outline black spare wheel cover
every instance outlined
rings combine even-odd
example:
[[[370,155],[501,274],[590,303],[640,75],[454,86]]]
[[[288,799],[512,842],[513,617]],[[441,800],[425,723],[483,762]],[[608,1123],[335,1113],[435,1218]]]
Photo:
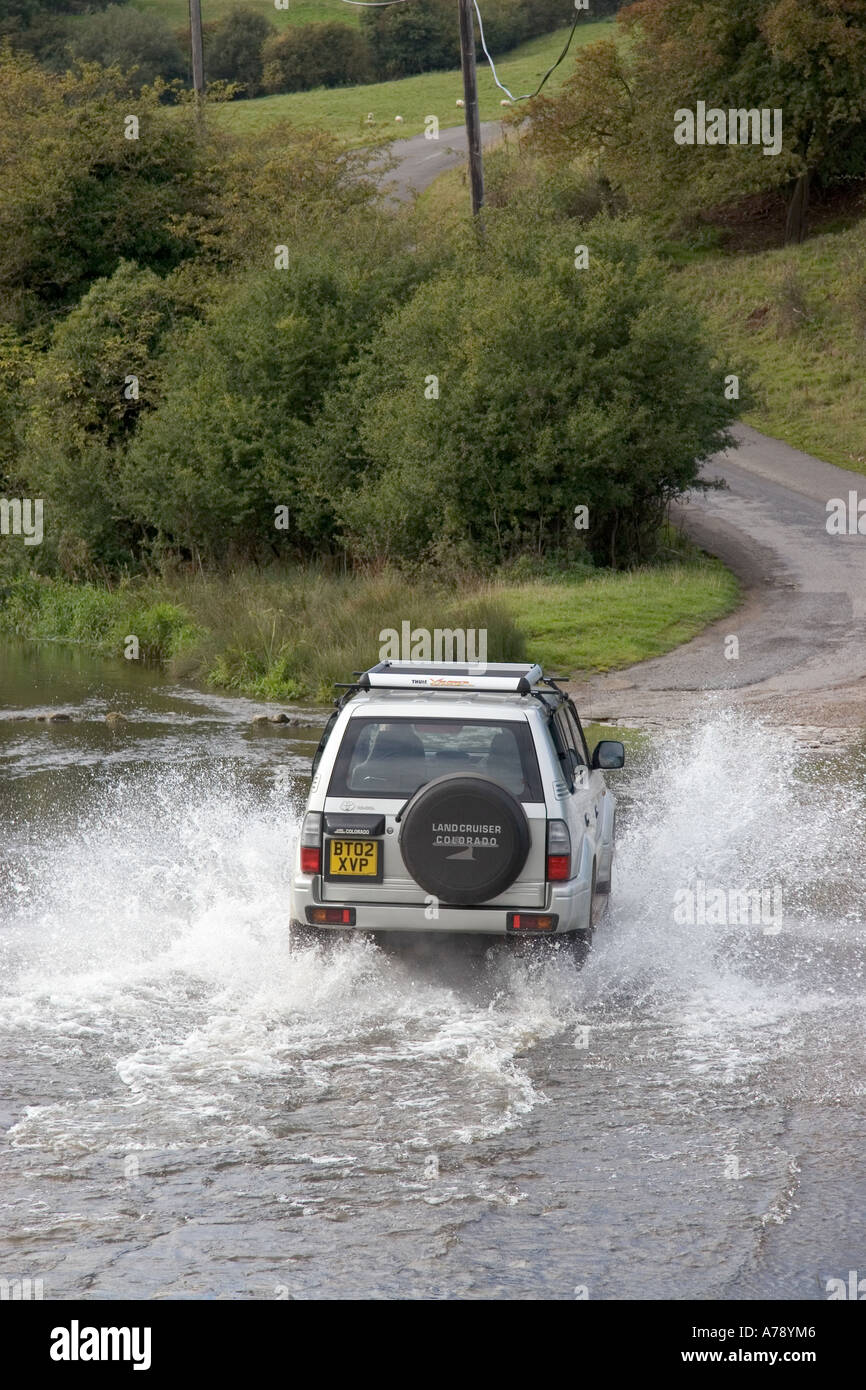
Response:
[[[442,775],[421,787],[410,800],[401,817],[399,842],[403,860],[412,878],[429,893],[448,903],[475,904],[494,899],[514,882],[524,866],[530,846],[530,833],[523,807],[508,791],[486,777],[475,775]]]

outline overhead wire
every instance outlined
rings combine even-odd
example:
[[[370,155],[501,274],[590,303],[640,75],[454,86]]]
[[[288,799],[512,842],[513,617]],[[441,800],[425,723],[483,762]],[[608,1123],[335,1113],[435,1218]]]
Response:
[[[577,19],[573,24],[564,48],[554,64],[547,70],[534,92],[516,96],[499,80],[493,59],[488,51],[484,34],[482,17],[477,0],[472,0],[478,20],[482,48],[491,70],[495,84],[514,102],[527,100],[531,99],[539,93],[552,73],[564,59],[570,47],[578,23]]]
[[[499,80],[494,61],[487,48],[480,8],[477,0],[473,0],[474,9],[477,16],[482,49],[489,65],[495,84],[513,102],[529,100],[538,95],[551,75],[567,55],[579,21],[575,20],[562,51],[556,61],[543,76],[535,91],[516,96]],[[364,8],[371,7],[388,7],[395,4],[411,3],[411,0],[342,0],[342,2]]]

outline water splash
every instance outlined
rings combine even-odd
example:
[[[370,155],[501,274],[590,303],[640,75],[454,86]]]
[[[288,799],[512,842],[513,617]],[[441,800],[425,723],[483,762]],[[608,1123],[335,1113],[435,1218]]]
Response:
[[[359,1146],[467,1144],[517,1126],[548,1097],[528,1058],[546,1043],[580,1048],[580,1030],[590,1027],[595,1053],[619,1047],[623,1038],[678,1067],[733,1083],[803,1030],[802,1019],[846,1006],[862,984],[862,783],[810,776],[795,744],[741,716],[724,713],[659,742],[631,774],[622,820],[614,903],[589,966],[579,975],[564,954],[525,958],[495,947],[480,969],[444,942],[441,955],[384,952],[361,940],[329,951],[292,948],[288,920],[288,885],[301,801],[248,782],[236,762],[125,773],[91,787],[72,824],[12,826],[9,883],[0,912],[0,1045],[12,1057],[25,1037],[50,1062],[77,1073],[76,1096],[44,1080],[44,1095],[27,1099],[12,1132],[17,1145],[92,1151],[190,1143],[255,1143],[299,1129],[318,1135],[322,1160],[348,1128],[347,1163],[357,1160]],[[760,927],[676,923],[674,893],[697,880],[733,887],[784,884],[786,925],[770,940]],[[821,952],[833,957],[832,988],[821,973]]]

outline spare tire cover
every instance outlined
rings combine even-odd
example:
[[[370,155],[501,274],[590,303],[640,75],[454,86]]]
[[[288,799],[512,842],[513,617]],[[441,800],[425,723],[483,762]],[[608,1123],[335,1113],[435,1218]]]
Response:
[[[399,844],[407,871],[422,888],[446,903],[476,904],[494,899],[514,882],[525,864],[530,845],[530,833],[524,810],[514,796],[495,782],[478,775],[451,775],[436,778],[417,790],[402,814]]]

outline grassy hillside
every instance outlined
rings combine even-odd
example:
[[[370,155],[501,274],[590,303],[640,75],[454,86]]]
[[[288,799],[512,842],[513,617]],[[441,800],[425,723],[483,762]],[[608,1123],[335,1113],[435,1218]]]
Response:
[[[753,254],[715,255],[701,258],[678,272],[683,289],[705,314],[729,371],[748,376],[762,397],[758,408],[743,418],[754,427],[838,465],[866,473],[866,219],[851,228],[817,236],[799,246]]]
[[[247,10],[264,15],[277,29],[293,24],[339,20],[355,25],[359,23],[360,9],[341,0],[290,0],[289,10],[276,10],[272,0],[202,0],[202,16],[205,23],[221,18],[240,2]],[[132,0],[136,8],[157,14],[174,28],[183,28],[189,24],[188,0]]]
[[[278,120],[289,119],[297,125],[322,127],[353,143],[423,132],[425,116],[435,114],[443,127],[462,123],[463,113],[455,104],[462,95],[462,80],[459,71],[436,72],[389,82],[346,88],[323,89],[234,102],[217,109],[218,118],[238,131],[255,132]],[[569,31],[565,28],[553,34],[536,38],[513,50],[496,65],[501,81],[516,95],[531,91],[561,52]],[[481,120],[497,119],[502,113],[502,93],[495,85],[487,63],[478,67]],[[609,23],[603,21],[579,26],[570,53],[579,44],[585,44],[611,32]],[[546,90],[554,90],[571,70],[570,54],[548,81]],[[403,125],[395,124],[395,115],[403,115]],[[374,121],[368,125],[365,117],[372,112]]]

